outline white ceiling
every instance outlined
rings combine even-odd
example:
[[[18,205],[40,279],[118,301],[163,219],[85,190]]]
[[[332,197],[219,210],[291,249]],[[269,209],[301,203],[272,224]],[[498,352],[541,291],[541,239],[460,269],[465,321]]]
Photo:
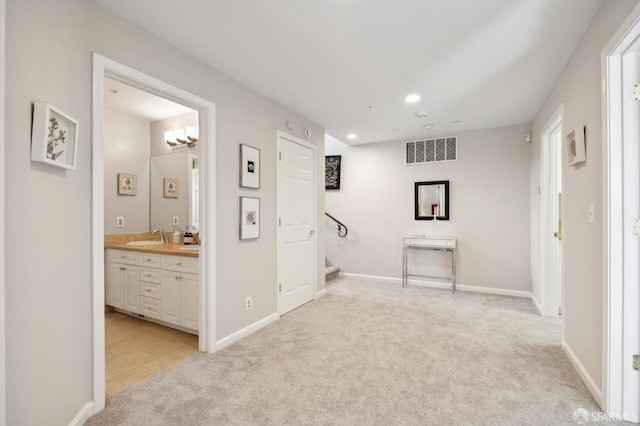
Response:
[[[105,78],[104,83],[104,108],[111,111],[140,118],[151,122],[172,117],[193,111],[192,109],[120,82],[109,78]]]
[[[352,144],[406,139],[428,135],[454,134],[462,131],[526,123],[531,121],[603,0],[280,0],[276,1],[254,0],[231,1],[215,0],[95,0],[101,4],[237,80],[325,127],[326,132],[338,139]],[[423,98],[416,104],[406,104],[403,99],[409,93],[419,93]],[[414,117],[418,111],[429,112],[426,120]],[[347,133],[356,133],[359,137],[352,142],[346,139]],[[429,132],[423,128],[428,122],[436,125]]]

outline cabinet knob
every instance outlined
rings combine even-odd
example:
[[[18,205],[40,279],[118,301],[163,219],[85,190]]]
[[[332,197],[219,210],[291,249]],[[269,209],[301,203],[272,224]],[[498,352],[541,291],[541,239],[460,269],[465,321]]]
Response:
[[[149,277],[151,277],[151,275],[152,274],[148,273],[144,276]]]
[[[121,255],[120,258],[123,259],[126,257],[123,255]]]
[[[147,292],[151,292],[151,290],[149,289],[144,290]]]
[[[144,260],[147,262],[150,262],[151,260],[152,259],[148,258]]]
[[[178,266],[182,266],[182,263],[181,262],[177,262],[176,265]]]

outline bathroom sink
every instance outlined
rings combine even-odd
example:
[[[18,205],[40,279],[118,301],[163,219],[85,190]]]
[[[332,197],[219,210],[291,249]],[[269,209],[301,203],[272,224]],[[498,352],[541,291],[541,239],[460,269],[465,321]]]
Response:
[[[197,245],[187,245],[179,247],[179,250],[186,251],[199,251],[199,246]]]
[[[141,241],[135,241],[127,242],[126,245],[129,246],[150,246],[161,245],[164,243],[160,241],[143,240]]]

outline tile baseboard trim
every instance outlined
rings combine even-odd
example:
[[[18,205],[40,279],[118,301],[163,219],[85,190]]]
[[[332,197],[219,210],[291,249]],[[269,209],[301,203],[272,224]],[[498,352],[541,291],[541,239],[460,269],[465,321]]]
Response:
[[[518,297],[530,299],[532,296],[532,292],[505,289],[482,287],[456,284],[456,291],[472,292],[490,294]],[[383,277],[340,272],[338,277],[345,278],[360,279],[379,282],[402,284],[402,278]],[[416,280],[414,279],[409,279],[408,284],[440,289],[451,289],[451,284],[442,282]]]
[[[84,425],[89,418],[94,414],[95,414],[94,409],[94,402],[90,401],[85,404],[76,415],[69,423],[70,426],[79,426]]]
[[[326,295],[327,293],[326,287],[325,289],[321,290],[317,292],[314,299],[318,299]]]
[[[274,313],[232,334],[217,341],[215,345],[214,352],[218,351],[231,345],[235,343],[253,333],[280,319],[278,313]]]
[[[562,348],[566,355],[569,360],[579,375],[598,405],[598,406],[602,408],[602,394],[601,390],[596,383],[589,374],[576,355],[565,340],[563,338],[562,343]]]

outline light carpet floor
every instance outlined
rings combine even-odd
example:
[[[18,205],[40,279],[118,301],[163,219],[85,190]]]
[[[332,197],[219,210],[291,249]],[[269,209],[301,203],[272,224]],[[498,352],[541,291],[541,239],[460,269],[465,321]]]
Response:
[[[109,398],[106,409],[89,420],[88,425],[536,425],[558,424],[575,425],[571,414],[579,407],[594,413],[599,409],[560,347],[561,323],[557,320],[540,317],[528,299],[441,290],[344,279],[329,282],[327,295],[285,315],[273,324],[226,349],[213,354],[198,354]]]

